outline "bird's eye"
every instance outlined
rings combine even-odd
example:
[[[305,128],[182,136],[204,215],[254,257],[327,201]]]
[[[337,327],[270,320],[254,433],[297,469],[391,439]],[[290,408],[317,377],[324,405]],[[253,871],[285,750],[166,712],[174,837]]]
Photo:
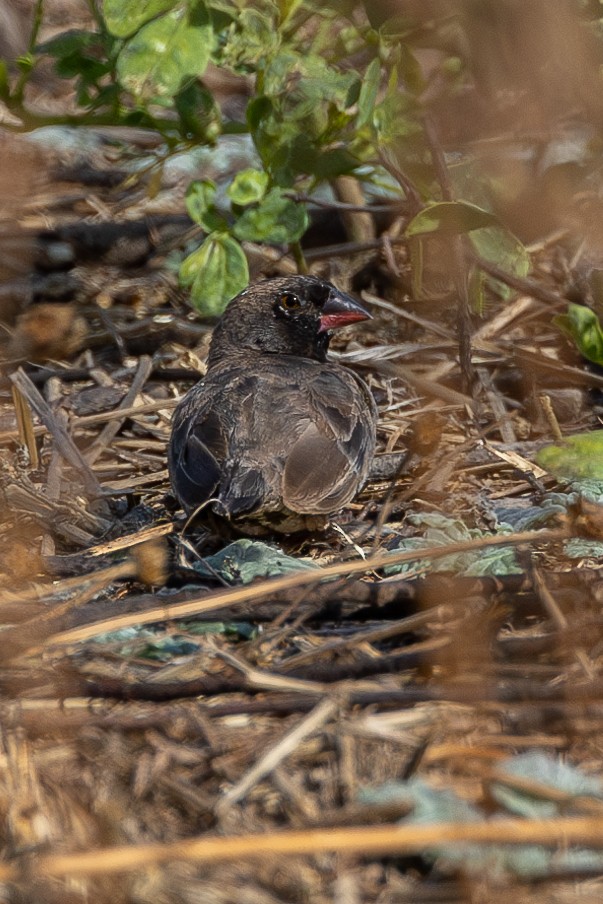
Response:
[[[295,295],[291,293],[284,293],[280,299],[280,305],[284,310],[289,311],[294,311],[299,309],[302,305],[300,299]]]

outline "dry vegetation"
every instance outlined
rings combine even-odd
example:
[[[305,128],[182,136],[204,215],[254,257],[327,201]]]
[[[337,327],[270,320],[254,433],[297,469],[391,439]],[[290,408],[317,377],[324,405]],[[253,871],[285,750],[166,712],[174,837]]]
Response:
[[[181,183],[128,179],[127,162],[143,154],[149,135],[103,132],[93,146],[52,152],[5,132],[1,141],[0,300],[5,331],[0,406],[2,693],[0,704],[0,901],[222,904],[451,902],[599,902],[602,870],[549,869],[537,881],[456,862],[441,848],[446,841],[601,845],[603,802],[589,793],[573,798],[546,782],[521,780],[504,772],[507,758],[536,748],[560,756],[591,777],[601,774],[603,593],[598,559],[567,557],[564,541],[571,536],[601,537],[599,508],[585,505],[504,538],[517,551],[522,572],[494,578],[433,571],[443,552],[437,546],[387,559],[414,567],[401,575],[382,572],[384,555],[424,530],[427,516],[446,515],[482,532],[448,537],[447,553],[486,552],[504,541],[490,530],[503,511],[525,511],[562,486],[532,463],[535,448],[556,435],[597,427],[601,374],[584,363],[550,322],[599,264],[598,187],[578,197],[568,183],[542,186],[543,223],[524,199],[525,221],[514,225],[532,243],[534,270],[509,301],[492,300],[486,312],[471,315],[471,386],[459,363],[459,319],[442,248],[434,252],[431,292],[412,300],[403,215],[340,219],[335,209],[318,210],[306,252],[311,268],[361,293],[376,319],[338,339],[333,350],[366,376],[380,407],[380,453],[411,452],[367,486],[361,498],[323,535],[279,538],[284,553],[322,566],[244,584],[193,568],[233,540],[208,523],[185,524],[170,495],[164,454],[172,409],[202,370],[211,324],[198,321],[177,287],[170,256],[188,236]],[[532,48],[524,31],[507,31],[483,87],[486,101],[502,94],[495,78],[510,80],[509,93],[532,86],[520,111],[498,110],[502,125],[551,147],[564,127],[558,107],[561,86],[532,78],[540,56],[574,34],[563,21]],[[363,798],[365,790],[413,777],[476,805],[485,816],[501,811],[492,791],[496,781],[555,804],[555,816],[465,823],[450,817],[419,828],[400,822],[411,807],[398,796]],[[560,82],[596,131],[600,102],[581,77]],[[294,262],[275,248],[247,248],[255,275],[290,271]],[[520,192],[533,189],[533,176],[506,151],[498,160]],[[469,100],[464,110],[466,130],[491,136],[492,119]],[[433,152],[458,131],[443,111]],[[29,90],[40,105],[59,88],[34,83]],[[504,54],[521,52],[527,70],[510,68]],[[522,117],[540,117],[528,136]],[[587,51],[577,57],[591,73]]]

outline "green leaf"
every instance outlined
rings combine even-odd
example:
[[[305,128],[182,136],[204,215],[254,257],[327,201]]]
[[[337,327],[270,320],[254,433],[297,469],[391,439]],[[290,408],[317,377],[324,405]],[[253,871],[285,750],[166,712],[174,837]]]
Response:
[[[497,217],[479,206],[463,201],[436,202],[425,208],[411,220],[406,229],[406,234],[417,243],[414,252],[415,258],[420,257],[423,241],[429,241],[431,236],[445,236],[465,235],[479,256],[511,274],[522,277],[526,276],[530,268],[530,258],[523,244],[507,229],[500,222]],[[479,306],[483,305],[483,286],[478,280],[470,286]],[[510,293],[509,287],[501,282],[488,277],[489,284],[494,284],[499,294],[506,298]],[[422,280],[422,263],[415,261],[416,281],[420,284]]]
[[[496,801],[514,815],[530,819],[553,819],[567,813],[568,804],[555,797],[560,792],[570,798],[603,797],[603,786],[598,776],[594,776],[565,761],[560,757],[541,750],[533,750],[509,758],[497,763],[497,773],[520,779],[530,783],[537,782],[539,789],[547,785],[551,790],[551,797],[538,793],[531,794],[528,787],[517,786],[494,779],[489,786],[490,792]]]
[[[209,18],[202,8],[198,8],[195,24],[191,24],[186,8],[177,8],[144,26],[123,48],[117,60],[117,72],[122,85],[141,101],[155,101],[162,98],[172,98],[189,78],[202,75],[208,64],[215,41]]]
[[[208,233],[226,229],[227,225],[224,219],[218,212],[215,206],[216,184],[209,180],[200,180],[190,183],[186,193],[186,203],[187,211],[192,220],[201,226]]]
[[[190,287],[193,306],[204,316],[215,317],[221,314],[230,300],[241,291],[249,282],[248,264],[243,250],[237,241],[225,233],[212,233],[199,248],[183,261],[180,270],[180,281],[186,287]]]
[[[279,244],[298,241],[302,237],[309,225],[309,219],[305,206],[286,197],[280,188],[273,188],[266,195],[259,205],[253,208],[247,208],[234,225],[232,231],[239,239],[259,242],[264,241]]]
[[[422,160],[425,156],[424,130],[417,120],[417,111],[408,93],[401,82],[398,67],[394,65],[391,69],[385,94],[382,100],[375,106],[373,119],[379,138],[380,144],[384,145],[397,155],[401,155],[405,160],[408,156],[408,143],[417,139],[420,143],[420,155]],[[411,152],[416,155],[414,148]]]
[[[259,202],[265,195],[268,185],[269,178],[266,172],[252,168],[248,168],[237,173],[227,190],[227,195],[234,204],[241,206],[245,206]]]
[[[172,635],[167,637],[159,638],[156,640],[148,641],[139,647],[133,652],[136,658],[160,662],[168,662],[178,657],[178,658],[192,655],[199,653],[199,645],[187,639]]]
[[[563,443],[544,447],[536,454],[536,461],[541,467],[555,475],[562,477],[603,479],[603,430],[600,430],[566,437]]]
[[[603,331],[597,316],[591,309],[586,306],[570,303],[566,314],[560,315],[553,319],[553,323],[574,340],[581,354],[588,360],[600,365],[603,364]]]
[[[418,236],[436,232],[445,233],[451,235],[465,234],[474,230],[495,225],[500,226],[498,219],[491,213],[475,205],[462,201],[449,201],[430,204],[417,214],[406,227],[406,236]]]
[[[359,94],[358,103],[357,128],[359,129],[367,125],[371,125],[373,120],[373,116],[380,83],[381,71],[381,65],[379,59],[374,59],[369,65],[366,71]]]
[[[231,583],[249,583],[259,578],[265,578],[288,574],[294,571],[314,569],[318,567],[314,561],[297,558],[287,555],[279,548],[260,541],[254,541],[247,539],[240,539],[233,542],[218,552],[194,564],[194,569],[203,576],[213,576],[217,573],[225,580]]]
[[[402,540],[397,544],[395,551],[420,549],[431,546],[445,546],[488,535],[476,528],[469,528],[459,519],[454,519],[447,516],[432,513],[410,517],[413,527],[423,529],[423,536],[410,537]],[[516,573],[521,570],[514,550],[509,547],[501,546],[479,552],[454,553],[433,563],[432,568],[436,571],[453,571],[473,575],[502,575]],[[385,566],[384,574],[396,574],[412,572],[415,566],[413,562]],[[498,533],[503,534],[510,532],[508,526],[502,526]]]
[[[225,33],[225,43],[220,47],[219,61],[231,68],[244,72],[250,68],[255,69],[260,61],[264,61],[277,49],[280,38],[276,20],[277,10],[275,3],[263,3],[258,10],[252,7],[260,5],[256,2],[252,4],[246,4],[236,12],[236,17]]]
[[[529,255],[524,246],[510,231],[501,225],[472,230],[467,237],[480,257],[496,265],[501,269],[511,274],[524,278],[529,272],[531,264]],[[496,285],[497,290],[504,297],[508,297],[512,290],[498,280],[489,280]]]
[[[75,29],[71,29],[55,36],[47,41],[37,45],[36,50],[50,55],[56,57],[67,57],[80,52],[84,49],[90,46],[98,46],[102,39],[98,33]]]
[[[195,78],[186,84],[179,90],[174,99],[175,108],[179,116],[181,130],[185,138],[197,138],[209,143],[214,143],[221,133],[221,118],[220,111],[211,92]]]
[[[117,37],[126,38],[133,34],[140,28],[160,14],[169,10],[176,5],[176,0],[104,0],[103,11],[105,22],[109,31]]]

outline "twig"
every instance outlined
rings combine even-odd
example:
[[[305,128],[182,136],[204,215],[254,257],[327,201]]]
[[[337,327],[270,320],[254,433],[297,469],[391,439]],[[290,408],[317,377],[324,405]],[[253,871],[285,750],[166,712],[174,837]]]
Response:
[[[63,466],[63,458],[55,445],[53,449],[51,460],[48,467],[47,482],[47,499],[59,503],[61,496],[61,490]],[[61,381],[56,377],[51,377],[46,384],[47,401],[57,409],[56,414],[59,423],[66,428],[68,420],[67,413],[64,409],[56,407],[60,401],[62,388]],[[42,539],[41,550],[42,556],[54,555],[55,549],[54,539],[51,532],[47,531]]]
[[[218,799],[214,810],[218,816],[223,818],[233,805],[243,798],[254,786],[277,767],[304,739],[313,734],[332,718],[341,704],[334,699],[328,698],[321,702],[271,749],[231,788]]]
[[[479,367],[477,370],[478,377],[485,391],[500,432],[501,438],[504,443],[511,445],[516,443],[517,439],[511,418],[505,407],[504,401],[502,396],[496,388],[489,372],[484,367]]]
[[[396,620],[394,623],[358,631],[351,637],[346,637],[325,643],[317,647],[291,656],[282,662],[278,668],[279,673],[285,673],[307,665],[327,654],[338,653],[362,644],[371,644],[416,630],[428,624],[435,624],[441,627],[446,619],[454,615],[455,608],[453,604],[443,604],[435,609],[431,609]],[[466,608],[464,600],[462,606]]]
[[[61,454],[81,475],[87,492],[93,497],[103,497],[103,490],[92,470],[71,438],[52,410],[23,369],[19,368],[17,372],[10,375],[11,381],[28,401],[32,408],[52,435]]]
[[[535,280],[519,277],[504,270],[469,250],[467,255],[474,265],[496,279],[524,294],[531,296],[558,308],[566,305],[569,299],[559,292],[552,291]]]
[[[110,443],[120,430],[127,416],[124,412],[130,410],[148,379],[151,373],[153,365],[152,360],[149,356],[141,356],[138,367],[130,388],[117,408],[112,413],[116,416],[105,427],[86,452],[85,457],[88,463],[92,465],[102,453],[106,446]]]
[[[39,855],[35,862],[36,872],[47,877],[107,875],[128,872],[179,860],[200,863],[221,863],[279,855],[285,856],[316,855],[329,852],[352,853],[366,856],[399,853],[423,853],[427,849],[446,844],[499,844],[588,845],[599,849],[603,844],[603,817],[556,817],[552,819],[521,819],[493,820],[475,823],[446,822],[426,825],[369,825],[335,828],[259,833],[227,837],[204,836],[163,844],[127,845],[100,848],[84,853]],[[19,863],[0,863],[0,882],[16,882],[25,875],[31,878],[32,864],[26,859],[23,874]]]
[[[27,450],[29,457],[29,462],[32,469],[37,470],[39,463],[39,459],[35,436],[35,430],[30,406],[24,396],[14,384],[12,387],[12,394],[17,424],[17,429],[19,441]]]
[[[545,610],[553,622],[560,633],[567,632],[569,625],[566,617],[560,608],[554,596],[547,586],[545,579],[538,567],[532,566],[532,580],[534,588]],[[596,672],[593,664],[582,646],[576,646],[573,652],[587,678],[592,679]]]
[[[552,405],[550,396],[546,394],[541,394],[538,398],[542,410],[553,435],[554,440],[557,442],[563,441],[563,436],[556,416]]]

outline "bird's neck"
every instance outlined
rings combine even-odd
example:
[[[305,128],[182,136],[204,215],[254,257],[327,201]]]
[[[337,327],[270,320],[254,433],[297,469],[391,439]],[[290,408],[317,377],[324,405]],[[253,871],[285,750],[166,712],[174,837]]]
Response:
[[[240,360],[248,363],[253,360],[258,361],[280,355],[290,356],[322,362],[326,361],[329,339],[327,334],[321,334],[315,342],[300,341],[280,342],[276,336],[271,343],[266,336],[249,334],[245,336],[239,336],[239,342],[232,342],[230,338],[225,339],[217,328],[211,340],[207,362],[208,369],[225,362],[230,363]]]

